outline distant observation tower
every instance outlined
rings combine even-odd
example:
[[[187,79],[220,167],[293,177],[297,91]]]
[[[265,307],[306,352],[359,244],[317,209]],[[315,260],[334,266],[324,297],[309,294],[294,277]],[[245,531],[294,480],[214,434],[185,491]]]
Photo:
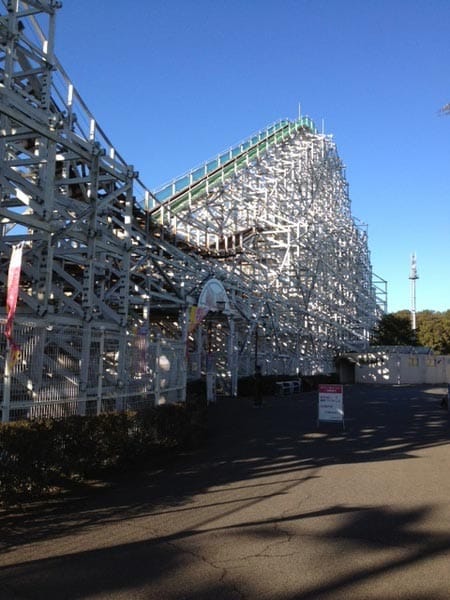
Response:
[[[416,329],[416,280],[419,278],[417,274],[416,258],[415,254],[412,254],[411,259],[411,269],[409,278],[411,283],[410,284],[410,288],[411,310],[410,308],[411,316],[411,326],[413,331],[417,330]]]

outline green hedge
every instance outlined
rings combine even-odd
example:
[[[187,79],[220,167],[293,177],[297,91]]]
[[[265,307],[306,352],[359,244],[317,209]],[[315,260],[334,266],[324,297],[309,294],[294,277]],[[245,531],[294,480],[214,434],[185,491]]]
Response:
[[[51,491],[60,489],[74,479],[81,481],[109,470],[124,467],[170,449],[182,449],[196,447],[205,439],[207,423],[206,404],[197,397],[185,403],[164,405],[138,412],[109,413],[91,417],[75,416],[59,420],[53,419],[14,422],[0,425],[0,503],[6,504],[33,499]]]

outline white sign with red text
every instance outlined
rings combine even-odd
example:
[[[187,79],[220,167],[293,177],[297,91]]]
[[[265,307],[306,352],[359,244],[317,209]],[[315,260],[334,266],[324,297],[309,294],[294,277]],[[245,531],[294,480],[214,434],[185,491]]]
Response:
[[[343,388],[343,386],[338,384],[319,384],[318,411],[318,421],[339,422],[344,422]]]

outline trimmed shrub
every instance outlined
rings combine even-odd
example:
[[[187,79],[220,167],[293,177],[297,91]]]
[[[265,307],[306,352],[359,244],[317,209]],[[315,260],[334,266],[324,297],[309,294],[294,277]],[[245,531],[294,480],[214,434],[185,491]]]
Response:
[[[92,476],[101,476],[101,472],[137,462],[152,455],[200,445],[206,436],[207,422],[206,402],[196,397],[183,404],[169,404],[147,409],[141,412],[107,413],[91,417],[75,415],[65,419],[51,419],[39,421],[20,421],[0,425],[0,502],[8,504],[18,501],[36,498],[75,479],[82,481]]]
[[[48,421],[31,421],[29,422],[17,422],[0,426],[0,499],[14,499],[21,496],[34,497],[49,489],[56,477],[53,458],[54,452],[52,426]]]
[[[263,375],[262,377],[264,394],[271,395],[278,393],[276,383],[279,381],[299,381],[299,377],[295,375]],[[239,395],[249,397],[253,396],[255,392],[255,378],[251,374],[251,376],[240,378],[238,382]]]

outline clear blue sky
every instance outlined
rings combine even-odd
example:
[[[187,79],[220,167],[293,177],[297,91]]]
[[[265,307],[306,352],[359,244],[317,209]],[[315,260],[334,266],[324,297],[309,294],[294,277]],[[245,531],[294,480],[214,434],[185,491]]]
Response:
[[[56,52],[79,92],[120,153],[140,172],[141,178],[152,190],[280,118],[296,118],[300,102],[303,114],[311,116],[320,128],[324,119],[326,132],[334,135],[341,158],[346,165],[354,216],[367,223],[373,271],[388,281],[388,311],[410,308],[409,285],[410,256],[415,251],[418,265],[417,309],[450,310],[450,117],[438,116],[439,108],[450,101],[450,0],[174,0],[65,0],[58,14]]]

